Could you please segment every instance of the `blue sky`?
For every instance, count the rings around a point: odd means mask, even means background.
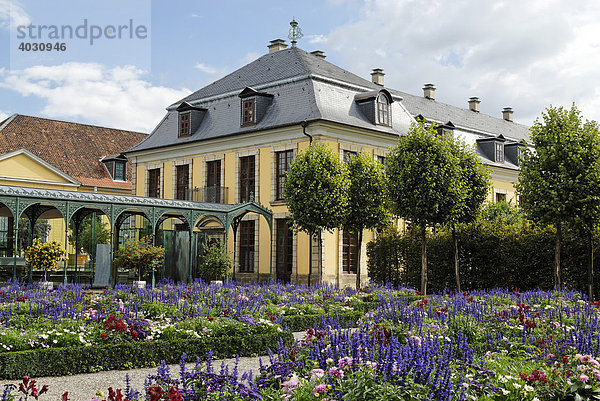
[[[234,1],[106,0],[102,2],[83,0],[0,0],[0,120],[14,112],[149,132],[162,118],[166,106],[266,53],[269,40],[280,38],[287,40],[290,19],[295,17],[305,35],[297,45],[307,51],[324,50],[328,61],[368,79],[372,68],[383,68],[386,73],[386,86],[419,95],[424,83],[434,83],[437,88],[437,100],[464,107],[471,96],[480,96],[482,112],[500,117],[502,107],[514,107],[516,121],[529,124],[550,104],[569,106],[574,101],[588,119],[600,120],[600,5],[586,0],[495,1],[463,0],[427,2],[411,0]],[[148,28],[147,39],[98,40],[92,47],[83,39],[66,40],[66,52],[21,52],[16,47],[25,40],[17,38],[17,26],[81,24],[84,20],[102,27],[133,21]]]

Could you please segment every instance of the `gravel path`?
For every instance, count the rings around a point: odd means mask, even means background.
[[[47,384],[49,388],[48,393],[40,397],[40,401],[59,401],[65,391],[69,391],[69,400],[74,401],[90,401],[98,391],[104,391],[104,400],[108,395],[108,387],[125,389],[125,375],[129,374],[131,386],[139,391],[143,391],[144,381],[148,375],[156,373],[157,368],[149,368],[126,370],[117,370],[86,374],[81,374],[69,376],[36,378],[38,389]],[[259,371],[259,361],[261,357],[243,357],[239,359],[238,369],[239,373],[251,371],[255,374]],[[213,361],[213,366],[218,369],[223,362],[233,368],[236,358]],[[174,377],[179,377],[179,365],[170,365],[170,371]],[[7,384],[19,384],[14,380],[0,380],[0,390]],[[304,336],[304,332],[293,333],[296,339],[300,339]],[[268,362],[268,357],[263,357],[263,363]],[[187,368],[193,368],[194,364],[188,364]]]

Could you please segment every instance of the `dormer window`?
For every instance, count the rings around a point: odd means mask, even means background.
[[[187,102],[182,102],[180,106],[176,110],[178,113],[178,138],[184,138],[193,135],[198,130],[203,119],[208,109],[201,107],[193,106]]]
[[[180,113],[179,118],[179,137],[188,136],[190,135],[190,112],[183,112],[185,113]]]
[[[453,135],[453,131],[455,127],[453,123],[449,120],[446,124],[438,125],[436,128],[438,135],[452,137]]]
[[[274,96],[268,93],[260,92],[250,87],[247,87],[238,95],[241,100],[241,112],[240,127],[251,127],[258,124],[266,113],[273,100]]]
[[[377,117],[378,124],[389,126],[390,125],[389,120],[389,105],[387,97],[382,93],[380,93],[377,98],[377,113],[378,119]]]
[[[122,154],[117,154],[104,157],[100,160],[104,165],[112,180],[115,181],[126,181],[126,168],[127,158]]]
[[[360,111],[366,119],[373,124],[378,125],[391,127],[392,123],[391,109],[390,106],[393,102],[391,94],[385,89],[360,93],[355,95],[354,99]]]
[[[242,119],[241,126],[243,127],[252,126],[256,124],[255,117],[255,106],[256,104],[255,99],[246,99],[242,101]]]
[[[501,142],[496,142],[495,145],[495,161],[498,162],[504,162],[504,144]]]

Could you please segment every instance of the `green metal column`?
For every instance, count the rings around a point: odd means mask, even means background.
[[[65,223],[65,252],[66,256],[64,266],[63,280],[63,284],[67,284],[67,278],[68,256],[68,239],[69,215],[69,201],[66,201],[66,212],[64,217]]]
[[[13,225],[14,235],[13,239],[14,243],[13,262],[13,281],[17,281],[17,264],[18,242],[19,223],[20,217],[20,200],[17,196],[15,212],[13,216]]]

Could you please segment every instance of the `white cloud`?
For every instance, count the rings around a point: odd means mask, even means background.
[[[326,43],[327,39],[328,38],[324,35],[320,34],[316,34],[312,35],[306,35],[305,38],[309,43],[313,44]]]
[[[25,25],[29,25],[31,22],[30,18],[28,14],[23,8],[18,1],[14,0],[0,0],[0,28],[9,28],[11,25],[11,21],[13,26]]]
[[[11,115],[13,114],[11,113],[6,111],[0,110],[0,122],[4,121],[7,118]]]
[[[239,60],[240,67],[250,63],[251,62],[263,55],[256,52],[249,52],[243,57]]]
[[[515,108],[515,120],[529,124],[550,104],[569,106],[573,101],[582,109],[586,118],[600,120],[600,77],[597,73],[600,67],[600,2],[593,0],[572,0],[567,7],[559,0],[517,1],[484,1],[476,0],[419,2],[408,0],[364,0],[358,6],[352,22],[334,28],[324,37],[319,39],[329,54],[343,67],[367,78],[372,68],[381,67],[386,71],[386,86],[419,95],[423,84],[431,82],[437,86],[437,100],[467,108],[467,99],[472,96],[480,96],[482,112],[500,117],[502,107],[510,106]]]
[[[148,132],[154,128],[165,112],[165,107],[190,93],[186,88],[176,89],[153,85],[143,78],[145,72],[131,66],[108,68],[102,64],[92,63],[67,63],[57,66],[36,66],[21,70],[4,72],[0,86],[15,91],[24,96],[35,96],[47,102],[41,112],[48,117],[82,120],[96,124],[125,129]]]

